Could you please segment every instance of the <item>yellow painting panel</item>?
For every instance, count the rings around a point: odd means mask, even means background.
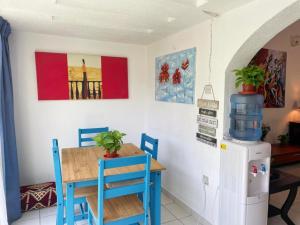
[[[83,71],[82,67],[78,67],[68,66],[68,77],[69,81],[82,81],[83,79]],[[86,67],[86,72],[88,81],[101,81],[102,79],[101,69],[100,68]]]
[[[79,99],[102,99],[102,80],[101,65],[101,61],[100,56],[91,55],[75,54],[68,54],[67,58],[68,60],[68,69],[69,91],[69,95],[70,99],[78,100]]]

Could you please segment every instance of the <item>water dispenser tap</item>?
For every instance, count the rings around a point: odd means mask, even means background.
[[[263,162],[260,167],[260,171],[263,175],[264,174],[267,172],[266,166]]]
[[[251,172],[253,175],[253,176],[257,177],[256,176],[258,172],[257,166],[256,165],[252,165],[251,168]]]

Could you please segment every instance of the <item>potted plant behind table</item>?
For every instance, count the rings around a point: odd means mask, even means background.
[[[257,90],[259,86],[263,83],[265,78],[264,74],[264,70],[257,66],[253,65],[249,65],[240,69],[236,69],[232,72],[234,72],[236,77],[235,86],[237,88],[242,85],[242,90],[239,94],[253,94],[257,93]]]
[[[109,158],[114,158],[119,156],[119,154],[117,153],[121,148],[121,146],[123,143],[122,139],[126,134],[119,132],[121,131],[113,130],[115,131],[101,132],[92,139],[96,142],[97,146],[103,147],[106,152],[106,153],[104,156],[104,157]]]
[[[285,134],[279,135],[277,138],[277,139],[280,143],[280,145],[285,145],[289,143],[289,134],[287,133]]]
[[[267,135],[271,130],[271,127],[268,125],[263,123],[262,126],[262,132],[261,141],[265,141],[265,139]]]

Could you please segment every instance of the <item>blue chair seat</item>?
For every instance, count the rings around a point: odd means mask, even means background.
[[[152,157],[153,159],[157,160],[158,150],[158,139],[153,138],[148,135],[144,133],[142,133],[141,138],[141,142],[140,147],[144,152],[149,153]],[[124,182],[116,182],[108,185],[110,187],[116,187],[124,185]],[[132,184],[138,181],[127,181],[128,185],[130,183]],[[140,194],[140,199],[142,199],[142,197]],[[152,185],[152,183],[149,184]]]
[[[97,186],[93,186],[89,187],[85,187],[79,188],[75,188],[74,193],[74,198],[78,198],[85,197],[97,194]],[[64,188],[63,193],[65,199],[66,195],[65,185]]]
[[[108,199],[104,201],[104,224],[107,223],[117,220],[124,219],[139,215],[144,214],[144,211],[142,202],[138,199],[137,195],[126,195],[128,196],[123,196],[116,198]],[[96,196],[91,196],[87,197],[87,201],[96,220],[98,219],[98,195],[94,195]]]

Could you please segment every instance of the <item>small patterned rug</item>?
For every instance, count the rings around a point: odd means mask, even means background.
[[[21,196],[21,207],[23,212],[54,206],[56,205],[56,195],[55,182],[46,182],[48,183],[37,184],[33,185],[23,186],[20,188]]]

